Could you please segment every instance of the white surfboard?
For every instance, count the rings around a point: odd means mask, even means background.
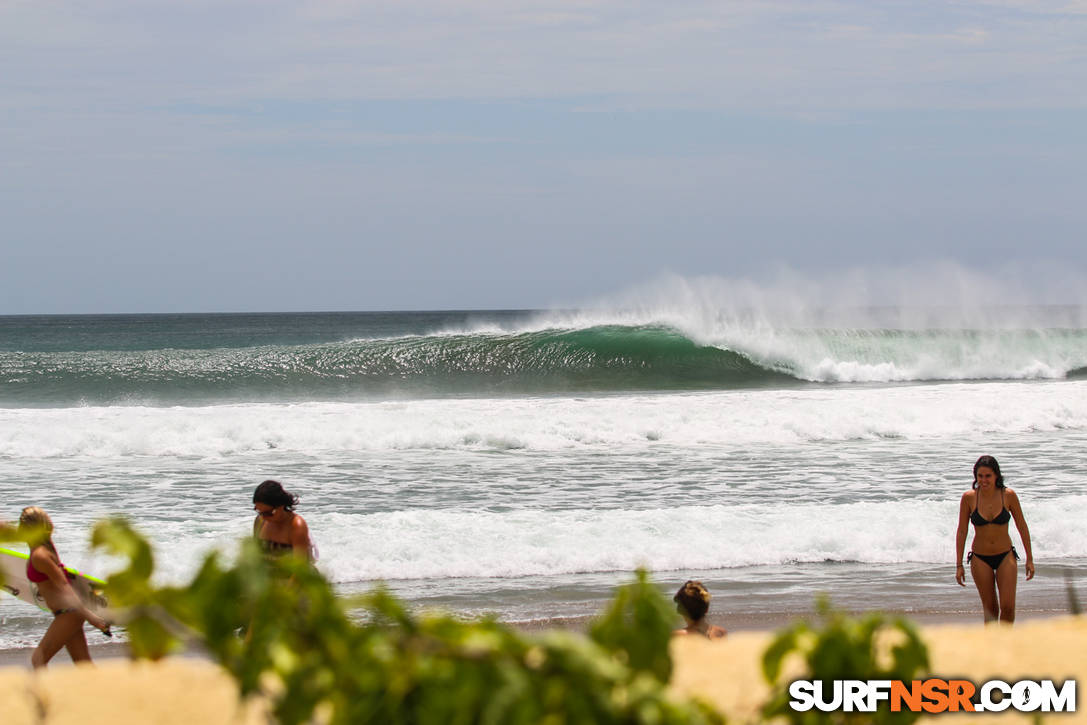
[[[2,571],[2,582],[0,592],[4,592],[46,611],[50,610],[39,593],[37,585],[29,580],[26,574],[28,554],[0,548],[0,571]],[[108,603],[102,593],[106,583],[98,578],[86,575],[71,567],[64,567],[74,578],[70,579],[73,588],[87,606],[97,614],[107,609]]]

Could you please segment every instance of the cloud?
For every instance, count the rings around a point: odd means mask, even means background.
[[[92,297],[95,309],[281,309],[267,279],[313,278],[295,291],[297,306],[515,306],[622,285],[668,268],[684,274],[743,271],[779,261],[806,268],[945,257],[960,260],[1047,257],[1082,268],[1082,246],[1087,70],[1083,3],[702,2],[419,0],[357,2],[101,0],[93,3],[10,0],[0,5],[0,204],[5,227],[0,311],[73,310]],[[175,303],[147,304],[174,268],[193,276],[173,283]],[[356,299],[335,286],[354,268],[369,276]]]
[[[87,5],[16,2],[0,10],[1,43],[9,103],[61,103],[67,96],[113,104],[219,103],[274,99],[302,101],[408,98],[547,98],[602,95],[639,98],[644,103],[718,109],[820,110],[1082,104],[1083,99],[1067,91],[1083,77],[1086,20],[1078,7],[1067,3],[877,4],[858,2],[769,3],[489,2],[323,2],[145,3],[104,2]]]

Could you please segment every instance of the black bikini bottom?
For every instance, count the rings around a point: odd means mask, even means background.
[[[967,560],[968,564],[972,558],[976,557],[983,562],[989,565],[995,573],[1002,562],[1010,552],[1017,562],[1020,558],[1014,546],[1007,551],[997,554],[990,555],[971,552],[968,555]]]

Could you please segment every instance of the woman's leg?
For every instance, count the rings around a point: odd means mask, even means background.
[[[76,633],[67,641],[66,648],[73,662],[90,662],[91,658],[83,627],[81,625]]]
[[[80,612],[68,612],[56,616],[32,655],[31,661],[34,668],[42,668],[51,660],[53,656],[75,636],[77,632],[81,635],[84,619]]]
[[[995,575],[997,587],[999,592],[999,603],[1000,621],[1011,624],[1015,619],[1015,610],[1018,564],[1014,556],[1010,552],[1001,563]]]
[[[999,608],[996,586],[996,577],[991,567],[976,556],[970,558],[971,574],[982,602],[985,623],[988,623],[997,619],[999,615]]]

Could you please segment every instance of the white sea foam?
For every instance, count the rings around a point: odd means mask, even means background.
[[[507,511],[415,510],[366,514],[329,513],[310,517],[310,525],[323,553],[318,567],[332,580],[340,583],[374,580],[438,579],[452,577],[520,577],[633,570],[641,565],[655,571],[701,570],[796,563],[857,562],[878,565],[912,562],[948,567],[953,564],[957,500],[908,498],[904,500],[831,504],[798,502],[761,504],[695,506],[642,510]],[[1026,508],[1036,558],[1052,563],[1063,558],[1087,557],[1087,538],[1078,522],[1087,521],[1087,494],[1056,499],[1028,500]],[[230,554],[250,521],[238,518],[217,523],[212,529],[194,535],[187,524],[161,527],[151,534],[158,543],[158,576],[163,581],[183,581],[194,573],[202,556],[214,548]],[[99,571],[110,567],[108,559],[89,557]],[[1012,538],[1021,554],[1024,550],[1013,525]],[[63,542],[66,553],[79,549],[73,542]]]
[[[927,578],[946,581],[948,592],[957,591],[952,582],[957,504],[953,497],[907,499],[834,503],[797,500],[759,504],[684,506],[638,510],[411,510],[382,513],[327,513],[309,516],[310,527],[323,552],[318,567],[333,581],[342,584],[383,580],[419,591],[443,591],[441,581],[455,576],[478,580],[498,578],[540,582],[539,577],[629,571],[644,565],[668,580],[667,572],[706,571],[754,566],[810,565],[797,583],[807,606],[809,593],[823,586],[821,563],[852,562],[878,571],[902,564],[932,569]],[[156,580],[163,584],[188,582],[207,553],[218,549],[229,560],[251,521],[248,515],[158,522],[147,531],[156,551]],[[1045,499],[1023,497],[1036,559],[1042,567],[1087,558],[1087,540],[1081,522],[1087,520],[1087,494]],[[0,648],[34,646],[48,623],[48,616],[0,594]],[[83,532],[72,526],[58,532],[57,543],[67,563],[101,576],[117,569],[121,562],[87,551]],[[465,604],[478,609],[505,606],[491,598]],[[897,606],[894,591],[873,594],[887,606]],[[525,617],[539,616],[543,602],[528,608]],[[1012,540],[1022,554],[1020,538],[1011,526]],[[486,592],[489,586],[479,581],[474,588]],[[428,581],[426,588],[410,582]]]
[[[511,512],[507,513],[422,511],[333,517],[322,567],[333,580],[408,579],[447,577],[499,577],[630,570],[642,565],[656,571],[699,570],[758,565],[833,561],[881,564],[920,562],[949,566],[953,563],[957,501],[906,500],[844,504],[725,505],[632,511]],[[1044,552],[1045,560],[1087,556],[1087,541],[1071,522],[1087,520],[1087,496],[1074,496],[1055,501],[1033,501],[1028,512],[1035,551]]]
[[[639,449],[651,445],[744,447],[749,445],[882,439],[926,439],[1087,428],[1087,380],[1051,383],[990,383],[881,387],[735,391],[663,395],[622,395],[591,397],[424,400],[389,403],[332,403],[227,405],[206,407],[116,407],[53,409],[0,409],[0,456],[11,458],[170,456],[215,457],[272,450],[320,455],[336,451],[436,449],[484,450]]]

